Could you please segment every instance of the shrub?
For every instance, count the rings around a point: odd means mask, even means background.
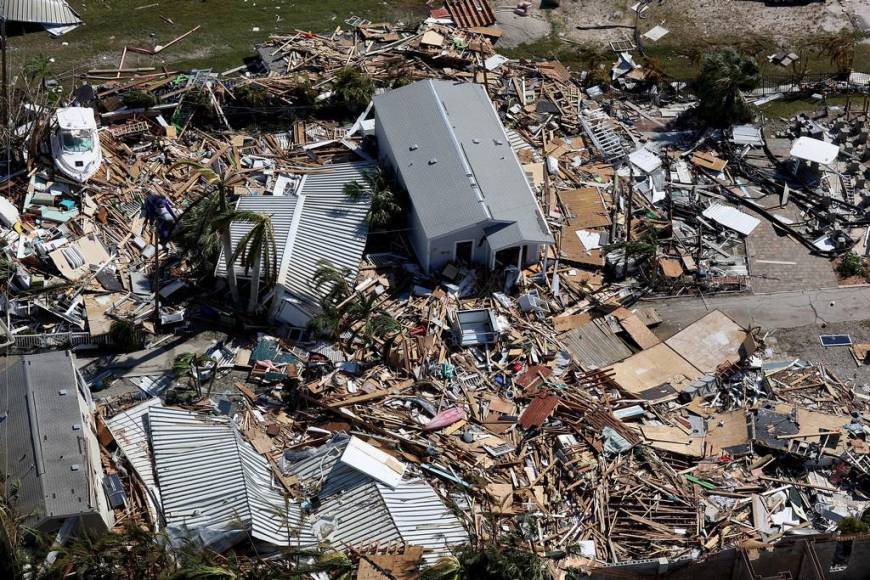
[[[842,257],[840,262],[837,267],[837,271],[842,277],[846,278],[856,276],[863,276],[865,272],[864,264],[862,258],[853,252],[849,252]]]
[[[146,109],[154,106],[157,102],[155,97],[150,93],[140,90],[131,90],[123,95],[121,100],[124,106],[133,109],[137,109],[142,108]]]

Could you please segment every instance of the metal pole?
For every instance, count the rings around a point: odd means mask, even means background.
[[[4,12],[0,17],[0,62],[0,68],[2,68],[2,79],[0,79],[2,86],[3,113],[4,125],[7,131],[11,131],[10,124],[10,115],[8,83],[7,58],[7,36],[5,10],[5,3],[0,3],[0,7]],[[9,141],[7,138],[7,159],[9,156],[8,151]]]
[[[154,277],[153,288],[155,299],[155,313],[156,317],[155,322],[155,329],[158,333],[161,328],[160,303],[160,296],[159,292],[160,288],[159,258],[160,244],[156,218],[152,223],[152,233],[154,240],[155,253],[154,258]]]
[[[9,130],[10,119],[7,62],[7,40],[6,19],[5,14],[0,14],[0,56],[2,71],[2,88],[3,110],[3,116],[5,127]],[[0,7],[5,10],[5,2]]]

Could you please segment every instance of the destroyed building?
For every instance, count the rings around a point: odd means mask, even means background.
[[[613,85],[554,60],[509,58],[498,42],[495,13],[487,0],[451,0],[423,21],[403,25],[350,18],[327,35],[295,31],[270,34],[257,48],[264,66],[184,73],[120,63],[108,73],[88,70],[90,101],[65,128],[84,132],[68,143],[73,153],[101,154],[92,174],[77,176],[47,131],[63,102],[21,108],[19,133],[39,140],[2,181],[0,250],[8,275],[1,297],[10,401],[0,418],[0,434],[28,433],[10,446],[9,458],[22,457],[8,475],[21,480],[21,507],[48,514],[36,525],[51,533],[74,517],[117,533],[127,551],[127,526],[164,535],[172,549],[202,548],[223,566],[239,562],[245,574],[279,565],[282,573],[339,551],[361,578],[411,578],[433,565],[461,565],[469,552],[527,555],[555,578],[687,577],[701,575],[859,579],[868,553],[861,520],[870,516],[870,389],[866,382],[870,333],[811,335],[822,355],[795,354],[776,326],[756,323],[787,287],[801,295],[780,300],[824,327],[837,308],[835,267],[850,252],[867,256],[867,107],[783,120],[776,131],[763,120],[716,131],[693,123],[694,96],[684,82],[654,82],[629,39],[613,43]],[[388,226],[373,225],[373,174],[383,180],[406,203]],[[336,86],[349,68],[369,76],[374,97],[348,107]],[[255,220],[262,217],[275,264],[242,260]],[[198,209],[224,202],[233,220],[195,220]],[[56,503],[69,480],[77,506]],[[28,353],[74,346],[78,360],[62,353]],[[241,300],[227,295],[230,279],[239,279]],[[179,223],[208,235],[187,240]],[[333,267],[329,284],[317,279],[324,264]],[[658,25],[643,35],[652,40],[669,32]],[[859,287],[849,299],[860,307],[865,297]]]

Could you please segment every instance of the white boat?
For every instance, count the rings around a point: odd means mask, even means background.
[[[83,183],[96,173],[100,166],[102,159],[102,152],[98,135],[94,111],[90,108],[76,107],[56,109],[50,141],[52,154],[56,168],[78,183]]]

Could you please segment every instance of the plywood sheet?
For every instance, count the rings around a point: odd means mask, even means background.
[[[610,214],[598,189],[594,187],[582,188],[559,192],[559,198],[569,214],[567,217],[573,229],[589,229],[611,226]]]
[[[729,362],[735,363],[740,360],[740,348],[747,335],[747,331],[721,312],[717,310],[710,313],[665,341],[671,348],[696,368],[703,373],[713,373],[721,363]]]
[[[661,425],[644,425],[640,427],[644,437],[653,448],[690,457],[701,458],[704,454],[704,441],[703,437],[692,437],[680,429],[676,427]]]
[[[719,456],[727,453],[735,448],[748,447],[750,443],[745,410],[736,410],[718,414],[708,419],[708,431],[706,437],[707,456]]]
[[[637,353],[610,367],[615,381],[621,388],[630,393],[637,394],[645,390],[669,382],[678,392],[685,385],[701,377],[702,373],[675,352],[666,343],[659,343],[651,348]]]
[[[620,324],[625,331],[641,349],[648,349],[658,344],[662,341],[647,328],[646,324],[636,315],[626,310],[626,314],[617,316]]]

